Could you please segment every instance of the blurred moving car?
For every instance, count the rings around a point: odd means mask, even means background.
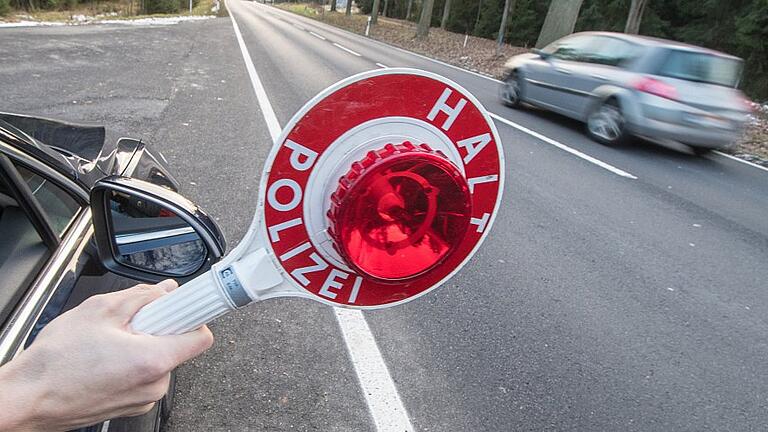
[[[742,69],[742,59],[708,49],[662,39],[608,32],[584,32],[567,36],[552,43],[543,49],[512,57],[505,65],[505,75],[500,93],[502,101],[508,106],[517,107],[524,102],[585,122],[588,134],[595,140],[606,145],[618,145],[634,135],[653,141],[674,141],[688,144],[697,155],[733,144],[739,136],[750,112],[749,101],[738,88]]]

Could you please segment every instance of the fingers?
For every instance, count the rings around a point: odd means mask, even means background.
[[[175,280],[171,279],[167,279],[158,283],[157,286],[163,289],[167,293],[168,293],[174,290],[179,287],[178,283]]]
[[[139,309],[164,295],[178,287],[178,285],[173,279],[167,279],[155,285],[148,285],[142,284],[119,292],[114,294],[116,302],[120,302],[116,312],[119,318],[124,320],[128,320],[134,316]]]
[[[156,402],[152,403],[129,407],[125,408],[120,414],[114,417],[131,417],[143,415],[151,411],[155,407]]]

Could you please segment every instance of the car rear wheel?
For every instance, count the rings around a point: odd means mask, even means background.
[[[713,149],[705,147],[691,147],[692,150],[695,155],[699,156],[703,156],[709,154],[713,151]]]
[[[500,96],[503,103],[507,106],[517,108],[521,106],[522,99],[521,84],[520,79],[515,71],[513,71],[506,77],[500,87]]]
[[[626,123],[623,115],[618,104],[615,100],[611,99],[599,106],[588,115],[587,122],[587,132],[592,139],[602,144],[612,146],[623,144],[627,140]]]

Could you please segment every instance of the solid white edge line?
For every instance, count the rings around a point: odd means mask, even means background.
[[[261,111],[267,125],[268,130],[273,141],[277,139],[282,131],[273,109],[266,94],[265,90],[257,73],[254,64],[246,47],[241,33],[232,13],[230,12],[230,16],[234,30],[245,64],[247,70]]]
[[[317,38],[322,40],[326,40],[326,38],[325,37],[314,32],[313,31],[309,31],[310,34]]]
[[[374,64],[377,66],[383,68],[387,68],[389,67],[381,63],[379,63],[378,62]]]
[[[361,311],[348,309],[333,308],[343,334],[346,345],[364,395],[378,432],[411,432],[415,430],[407,413],[372,333]]]
[[[636,180],[637,177],[627,172],[586,154],[565,145],[557,141],[525,127],[489,111],[490,116],[495,119],[510,126],[534,137],[578,157],[620,176],[631,179]]]
[[[737,157],[720,151],[716,150],[712,152],[714,153],[727,158],[762,170],[768,172],[768,168],[743,159]]]
[[[339,44],[334,42],[335,43],[331,43],[338,48],[343,50],[351,54],[356,56],[361,57],[361,54],[358,53],[350,49]]]
[[[333,308],[338,323],[370,413],[378,432],[411,432],[415,431],[382,355],[366,321],[362,311]],[[279,123],[252,61],[234,17],[234,12],[230,9],[230,15],[238,42],[263,115],[273,141],[280,137],[281,129]]]

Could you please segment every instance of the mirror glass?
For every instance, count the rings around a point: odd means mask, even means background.
[[[111,191],[108,204],[110,212],[115,259],[121,264],[142,270],[175,277],[189,276],[201,268],[207,258],[207,248],[193,227],[171,210],[159,204],[139,196],[117,191]]]

